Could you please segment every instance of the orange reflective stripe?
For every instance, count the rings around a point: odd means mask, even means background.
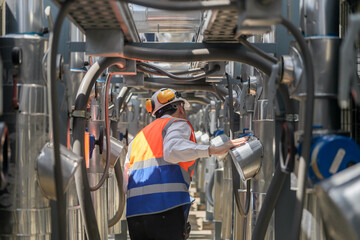
[[[154,154],[145,137],[143,132],[141,131],[135,138],[132,145],[131,150],[129,166],[131,168],[134,163],[139,161],[143,161],[149,159],[154,158]]]
[[[157,119],[151,123],[139,132],[133,140],[130,158],[129,168],[131,168],[134,163],[139,161],[143,161],[154,158],[163,158],[163,142],[162,131],[167,123],[171,118],[165,118],[163,119]]]

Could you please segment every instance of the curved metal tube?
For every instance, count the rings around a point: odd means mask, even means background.
[[[240,45],[226,44],[189,44],[184,48],[179,49],[176,45],[170,44],[166,45],[167,49],[159,49],[152,47],[140,46],[137,44],[129,43],[124,46],[123,57],[126,58],[140,60],[162,62],[178,62],[213,61],[230,61],[241,62],[255,67],[259,69],[267,75],[270,76],[272,63],[249,50],[245,47]]]
[[[119,194],[119,198],[118,209],[115,214],[112,218],[108,220],[108,226],[109,228],[115,225],[121,218],[124,209],[125,203],[125,195],[123,187],[123,174],[121,166],[121,162],[122,161],[118,160],[115,165],[114,168],[115,172],[115,176],[117,181],[118,190]],[[120,91],[116,99],[118,103],[118,108],[117,110],[119,113],[121,109],[126,97],[129,93],[131,89],[130,87],[123,87]]]
[[[78,170],[75,174],[75,180],[78,197],[88,239],[100,240],[100,237],[95,214],[91,197],[90,190],[85,161],[82,161]],[[92,65],[87,73],[81,83],[78,90],[75,102],[75,111],[77,111],[85,113],[87,108],[87,104],[92,87],[102,72],[110,66],[119,63],[125,65],[125,60],[121,58],[104,58]],[[84,157],[85,154],[84,149],[84,139],[86,118],[80,117],[73,117],[73,152]]]
[[[105,118],[105,122],[106,142],[106,161],[105,166],[102,177],[100,179],[98,183],[94,186],[90,186],[90,191],[95,191],[99,189],[104,183],[106,179],[108,174],[107,173],[109,169],[110,165],[110,156],[111,152],[110,147],[110,135],[109,116],[109,91],[112,75],[108,74],[107,73],[106,81],[105,94],[104,98],[105,98],[104,102]]]
[[[63,190],[62,170],[62,166],[60,156],[60,140],[59,119],[58,98],[56,64],[57,54],[61,31],[62,24],[70,7],[73,2],[68,0],[63,3],[60,9],[55,22],[53,32],[54,33],[50,34],[49,41],[50,49],[48,57],[48,62],[49,70],[47,76],[49,84],[50,92],[50,103],[51,108],[49,109],[51,114],[50,127],[52,134],[53,138],[54,158],[55,162],[54,166],[55,178],[56,197],[57,201],[56,202],[58,219],[59,233],[59,237],[62,239],[66,239],[66,207],[65,196]]]
[[[119,206],[117,211],[114,216],[110,219],[108,221],[108,226],[109,228],[113,226],[120,220],[124,209],[125,203],[125,195],[123,187],[123,175],[121,166],[121,162],[122,161],[118,160],[114,167],[115,173],[116,178],[118,187],[119,195]]]

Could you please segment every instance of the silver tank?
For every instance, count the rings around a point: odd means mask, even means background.
[[[51,214],[49,202],[41,193],[38,183],[36,171],[36,159],[42,147],[49,139],[49,116],[47,108],[47,89],[42,69],[42,61],[47,45],[47,39],[34,35],[7,35],[0,39],[0,50],[4,63],[4,107],[5,105],[4,114],[2,118],[9,126],[12,155],[8,171],[9,175],[9,181],[6,190],[0,194],[0,216],[1,214],[0,235],[0,239],[50,239],[51,235]],[[21,49],[21,61],[14,75],[14,67],[11,55],[15,46]],[[17,99],[13,100],[14,87],[17,94]],[[17,84],[13,83],[17,80]],[[15,105],[18,105],[17,110]]]

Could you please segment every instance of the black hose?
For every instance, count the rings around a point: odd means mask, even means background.
[[[209,85],[194,84],[188,85],[167,84],[166,84],[166,87],[174,89],[178,91],[187,92],[202,91],[206,92],[215,93],[215,91],[213,87]],[[149,82],[145,81],[143,87],[140,88],[145,89],[156,91],[165,86],[162,84],[153,82]]]
[[[277,58],[274,57],[270,55],[254,45],[247,41],[245,37],[240,37],[239,39],[240,43],[241,43],[249,49],[256,53],[262,57],[275,64],[278,62]]]
[[[112,218],[108,220],[108,226],[109,228],[113,226],[121,219],[124,208],[124,204],[121,204],[125,202],[125,194],[123,188],[123,176],[120,158],[116,163],[114,167],[117,183],[119,194],[119,198],[118,209],[115,214]]]
[[[200,68],[195,68],[193,69],[185,70],[181,71],[177,71],[171,72],[170,73],[174,75],[180,75],[189,74],[193,73],[204,72],[204,69]]]
[[[61,239],[66,239],[67,232],[66,221],[66,205],[63,185],[62,170],[62,166],[60,156],[60,143],[59,120],[58,97],[57,86],[56,61],[61,30],[62,24],[71,5],[73,1],[71,0],[66,0],[62,5],[56,18],[53,31],[52,37],[50,37],[50,51],[49,56],[50,64],[50,76],[49,83],[50,81],[51,105],[51,109],[52,132],[54,152],[54,158],[55,162],[54,166],[55,178],[56,198],[58,219],[59,237]]]
[[[198,68],[196,69],[191,69],[182,71],[168,72],[169,73],[175,75],[182,75],[189,74],[193,73],[204,72],[204,69]],[[147,73],[160,76],[164,76],[165,75],[161,73],[156,71],[152,71],[145,69]]]
[[[252,240],[263,240],[267,231],[268,225],[272,215],[274,209],[288,174],[281,171],[280,164],[278,163],[273,177],[267,192],[265,198],[258,216],[258,219],[255,226],[252,237]]]
[[[214,68],[204,73],[200,74],[190,77],[179,77],[176,75],[166,71],[158,67],[147,63],[141,62],[140,61],[137,65],[137,68],[142,71],[146,72],[150,74],[160,75],[163,76],[167,76],[172,79],[185,82],[186,81],[193,81],[200,80],[220,70],[220,66],[219,65],[215,65]],[[147,69],[145,68],[151,68],[155,70],[156,71],[150,71]]]
[[[191,43],[187,44],[183,44],[179,47],[178,45],[169,43],[165,45],[165,48],[156,48],[149,44],[127,43],[124,47],[123,57],[131,59],[148,61],[163,62],[180,62],[213,61],[230,61],[241,62],[257,68],[269,76],[270,76],[272,69],[272,62],[269,61],[249,50],[245,47],[237,44],[197,44]]]
[[[169,2],[149,0],[123,0],[129,3],[157,9],[172,11],[190,11],[207,10],[211,10],[213,9],[220,10],[232,9],[237,6],[229,0],[224,0],[216,1],[218,0],[206,1],[196,1],[192,2],[188,1],[177,1]]]
[[[214,171],[207,186],[206,192],[206,196],[207,200],[211,206],[214,206],[214,202],[212,196],[213,189],[214,183],[215,171]]]
[[[99,181],[94,187],[90,186],[90,191],[95,191],[99,189],[104,183],[108,176],[108,174],[110,163],[110,156],[111,152],[110,145],[110,135],[109,116],[109,109],[108,105],[109,101],[109,89],[112,76],[111,74],[107,74],[105,89],[105,94],[104,98],[105,98],[104,102],[105,116],[105,121],[106,141],[106,156],[105,167],[102,176]]]
[[[310,153],[311,148],[312,128],[313,121],[314,101],[314,71],[312,61],[311,53],[301,33],[296,26],[295,26],[285,18],[282,18],[282,24],[292,33],[299,45],[301,51],[305,66],[306,82],[306,103],[305,108],[306,116],[305,114],[304,133],[304,140],[302,144],[302,151],[299,165],[298,178],[297,202],[295,207],[292,231],[291,239],[298,239],[300,234],[301,225],[303,208],[305,195],[306,186],[306,182],[308,177],[308,172]]]
[[[236,180],[236,177],[239,181],[240,177],[240,176],[235,166],[234,161],[233,159],[231,162],[233,186],[233,191],[235,195],[235,201],[239,212],[242,217],[246,217],[249,211],[250,205],[251,191],[251,180],[247,180],[246,185],[247,187],[245,208],[242,207],[239,195],[238,194],[238,190],[240,186]],[[228,101],[229,107],[230,128],[231,134],[229,135],[232,135],[234,130],[234,119],[233,100],[233,96],[232,83],[230,80],[230,75],[226,74],[228,86],[229,102]]]
[[[87,236],[89,240],[100,240],[100,237],[97,223],[94,209],[90,192],[88,177],[87,178],[86,164],[83,160],[80,165],[80,169],[76,170],[75,177],[78,197],[84,221]],[[74,111],[86,112],[88,100],[93,86],[100,75],[105,69],[114,64],[119,63],[126,64],[123,58],[103,58],[92,66],[88,72],[89,76],[85,75],[85,76],[79,87],[76,98]],[[85,156],[84,147],[84,139],[86,118],[82,117],[73,117],[73,151],[81,156]]]

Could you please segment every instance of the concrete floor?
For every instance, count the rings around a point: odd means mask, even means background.
[[[206,223],[205,218],[206,214],[205,210],[201,210],[204,208],[200,203],[200,199],[196,193],[196,189],[192,186],[190,189],[190,195],[195,198],[195,202],[192,204],[189,215],[188,221],[190,222],[191,226],[191,230],[189,239],[194,239],[209,240],[213,239],[213,224],[211,223]]]

